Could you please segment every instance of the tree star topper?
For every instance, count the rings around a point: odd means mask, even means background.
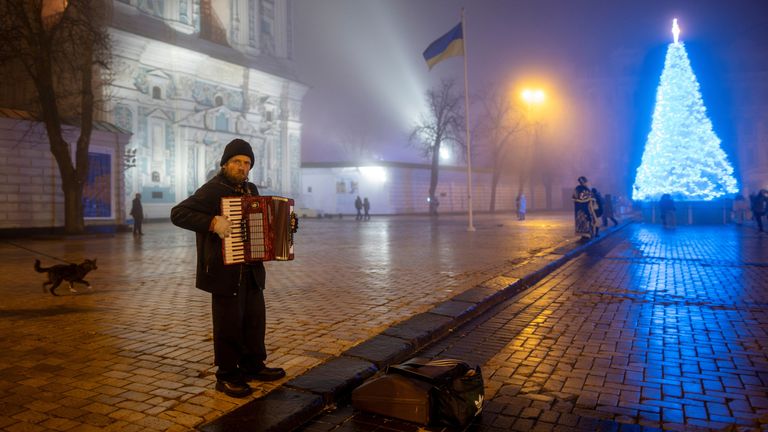
[[[679,42],[680,29],[677,23],[677,18],[674,18],[673,21],[672,31],[674,39],[674,42],[677,43]]]

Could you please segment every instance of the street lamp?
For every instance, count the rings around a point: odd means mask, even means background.
[[[523,100],[529,108],[529,109],[534,106],[542,105],[546,99],[546,95],[544,91],[540,89],[531,89],[527,88],[522,91],[521,95]]]
[[[521,96],[526,108],[526,116],[532,127],[531,142],[524,157],[525,159],[532,158],[534,149],[538,141],[538,136],[540,124],[535,117],[534,112],[546,102],[546,93],[541,88],[526,88],[521,91]],[[524,189],[525,178],[530,177],[529,172],[524,172],[525,175],[521,175],[520,181],[519,192],[522,193]],[[523,166],[529,167],[533,160]],[[531,202],[533,205],[533,196],[531,196]],[[528,171],[524,167],[523,171]]]

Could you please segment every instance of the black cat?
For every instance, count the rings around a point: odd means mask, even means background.
[[[64,281],[68,281],[70,292],[77,292],[74,288],[75,281],[86,285],[88,289],[92,289],[90,283],[83,278],[91,271],[97,269],[96,263],[96,259],[92,260],[87,259],[83,262],[79,264],[62,264],[44,268],[40,267],[40,260],[35,259],[34,269],[39,273],[47,272],[48,276],[48,281],[43,283],[43,292],[46,292],[46,285],[51,285],[49,290],[52,295],[57,295],[55,289]]]

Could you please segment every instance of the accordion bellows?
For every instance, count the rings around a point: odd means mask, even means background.
[[[294,200],[277,196],[247,196],[223,197],[221,201],[222,211],[222,216],[226,216],[232,223],[232,233],[222,241],[222,249],[225,265],[262,261],[278,260],[283,261],[294,259],[293,244],[293,226],[295,226]]]

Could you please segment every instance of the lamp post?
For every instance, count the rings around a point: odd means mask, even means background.
[[[521,97],[526,107],[526,115],[527,119],[531,124],[532,129],[531,138],[531,143],[525,156],[532,158],[534,146],[537,146],[540,123],[536,115],[538,111],[546,101],[546,93],[541,88],[524,88],[521,93]],[[524,180],[526,176],[521,176],[520,194],[524,189]],[[530,167],[533,160],[523,165],[525,167]],[[530,178],[530,171],[526,172],[528,178]],[[532,194],[530,198],[532,200],[534,198]]]

